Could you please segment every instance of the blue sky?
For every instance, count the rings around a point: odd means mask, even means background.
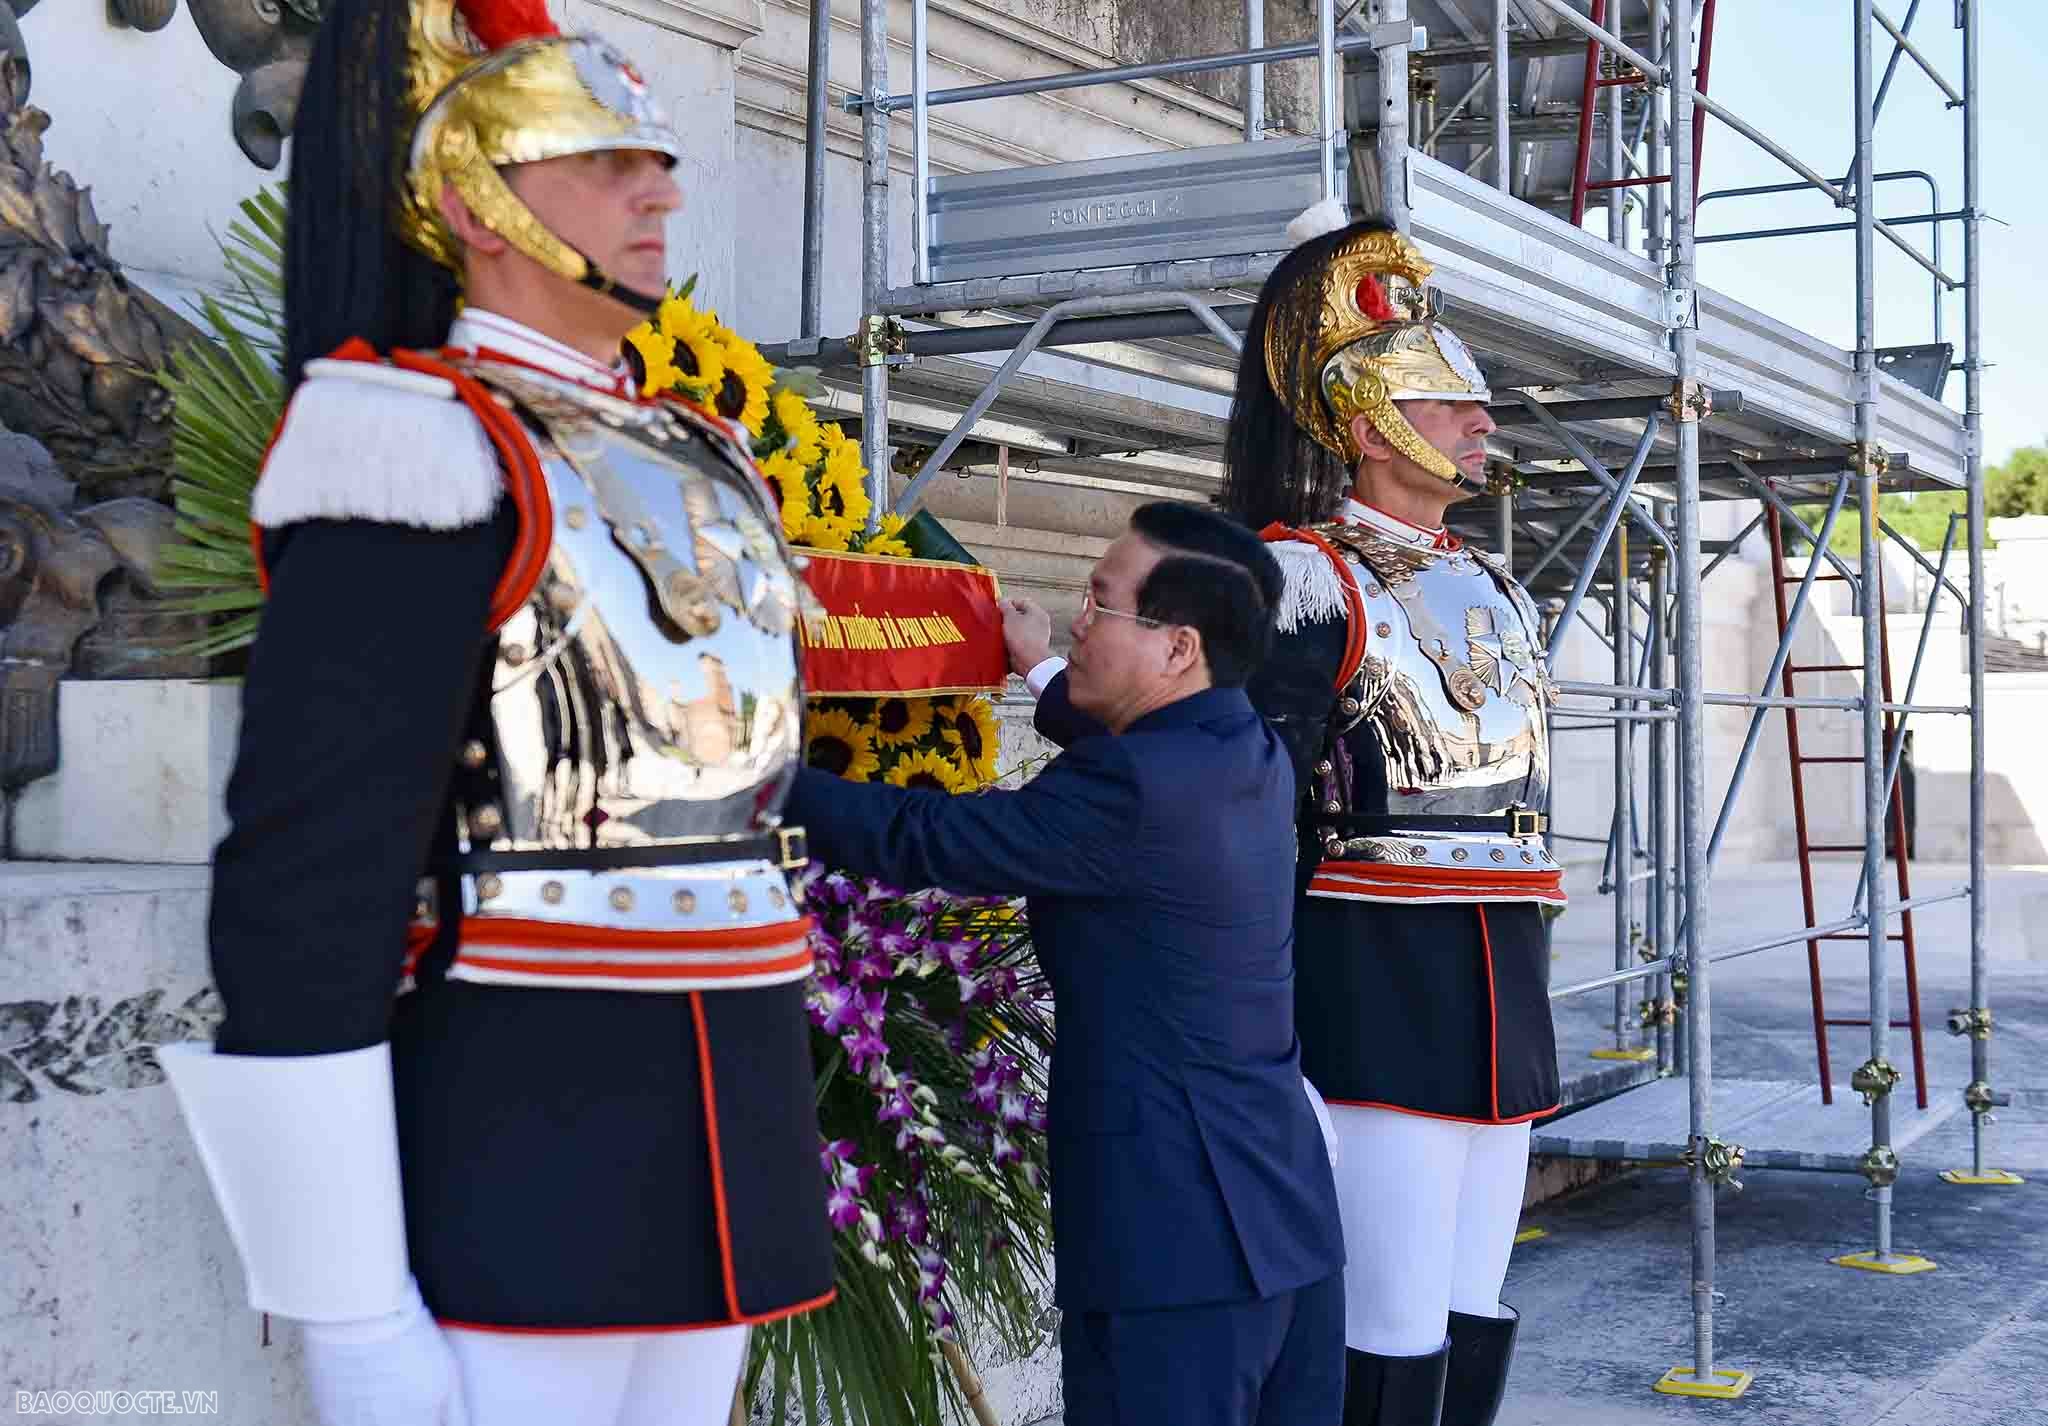
[[[1982,227],[1985,457],[1996,464],[2018,446],[2048,442],[2048,209],[2048,172],[2037,129],[2041,86],[2048,81],[2048,5],[2035,0],[1985,0],[1982,6],[1980,117],[1982,204],[1990,218]],[[1736,1],[1720,5],[1709,93],[1831,180],[1845,172],[1853,155],[1852,5],[1846,0]],[[1701,280],[1748,304],[1845,347],[1854,345],[1854,234],[1841,233],[1712,245],[1700,248]],[[1962,208],[1961,118],[1910,58],[1903,60],[1875,129],[1876,170],[1925,169],[1941,184],[1944,209]],[[1877,345],[1925,343],[1932,339],[1932,281],[1881,236],[1877,240]],[[1701,233],[1838,221],[1851,216],[1814,193],[1708,202],[1701,211]],[[1737,133],[1709,119],[1702,168],[1703,190],[1791,181],[1795,175]],[[1954,0],[1922,0],[1911,38],[1961,91],[1961,32],[1952,28]],[[1925,184],[1881,184],[1879,217],[1926,211]],[[1961,347],[1964,305],[1959,291],[1946,299],[1944,338]],[[1953,223],[1943,231],[1943,266],[1961,274],[1962,224]],[[1877,28],[1872,84],[1881,78],[1891,40]],[[1903,22],[1910,0],[1879,0],[1891,18]],[[1960,410],[1964,378],[1954,374],[1947,399]],[[1900,230],[1925,251],[1927,226]]]

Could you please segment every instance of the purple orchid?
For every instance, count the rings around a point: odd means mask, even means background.
[[[919,1302],[932,1302],[937,1300],[943,1292],[948,1273],[948,1266],[943,1256],[928,1245],[917,1246],[915,1254],[919,1273]]]
[[[839,1035],[860,1023],[863,1010],[860,993],[850,986],[821,976],[813,980],[806,1004],[813,1023],[826,1034]]]
[[[908,1082],[900,1081],[880,1097],[881,1106],[877,1113],[877,1122],[883,1124],[915,1118],[916,1108],[906,1087]]]
[[[900,926],[885,926],[873,938],[872,944],[876,950],[893,958],[899,959],[915,955],[920,948],[918,940]]]
[[[929,1228],[929,1206],[921,1194],[890,1195],[889,1226],[892,1235],[914,1245],[926,1244]]]
[[[821,878],[814,889],[814,894],[818,899],[836,905],[845,905],[859,898],[862,890],[860,884],[851,877],[839,871],[830,871]]]
[[[829,1221],[834,1229],[841,1232],[847,1231],[860,1221],[863,1209],[858,1196],[849,1187],[833,1187],[828,1193],[827,1205]]]
[[[855,982],[886,981],[894,977],[896,969],[895,959],[872,945],[868,950],[855,959],[845,964],[843,973]]]
[[[862,1025],[841,1035],[839,1039],[846,1052],[848,1066],[855,1074],[866,1073],[873,1067],[886,1067],[886,1060],[890,1048],[886,1040],[874,1030]]]

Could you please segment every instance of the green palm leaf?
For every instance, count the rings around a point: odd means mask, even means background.
[[[193,344],[177,354],[159,378],[175,401],[172,492],[178,540],[163,550],[155,576],[179,596],[170,604],[176,611],[214,615],[205,633],[181,652],[209,655],[231,652],[253,641],[263,596],[250,531],[250,503],[264,454],[283,409],[281,366],[283,345],[282,259],[286,210],[281,190],[268,187],[244,202],[220,244],[232,287],[226,295],[203,299],[198,310],[213,344]]]

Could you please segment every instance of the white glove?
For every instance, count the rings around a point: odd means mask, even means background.
[[[1333,1171],[1339,1167],[1340,1159],[1339,1145],[1332,1120],[1322,1097],[1312,1084],[1304,1077],[1302,1081],[1305,1093],[1311,1105],[1324,1139],[1329,1160]]]
[[[408,1279],[406,1303],[397,1311],[382,1317],[337,1323],[302,1323],[307,1378],[321,1426],[468,1426],[457,1361],[439,1326],[427,1312],[415,1282]]]

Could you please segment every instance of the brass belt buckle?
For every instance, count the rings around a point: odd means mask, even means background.
[[[806,830],[801,827],[778,827],[775,833],[780,852],[780,867],[785,870],[796,870],[808,865],[809,859]]]
[[[1547,827],[1547,819],[1542,813],[1520,809],[1512,809],[1509,814],[1512,837],[1521,838],[1541,835]]]

